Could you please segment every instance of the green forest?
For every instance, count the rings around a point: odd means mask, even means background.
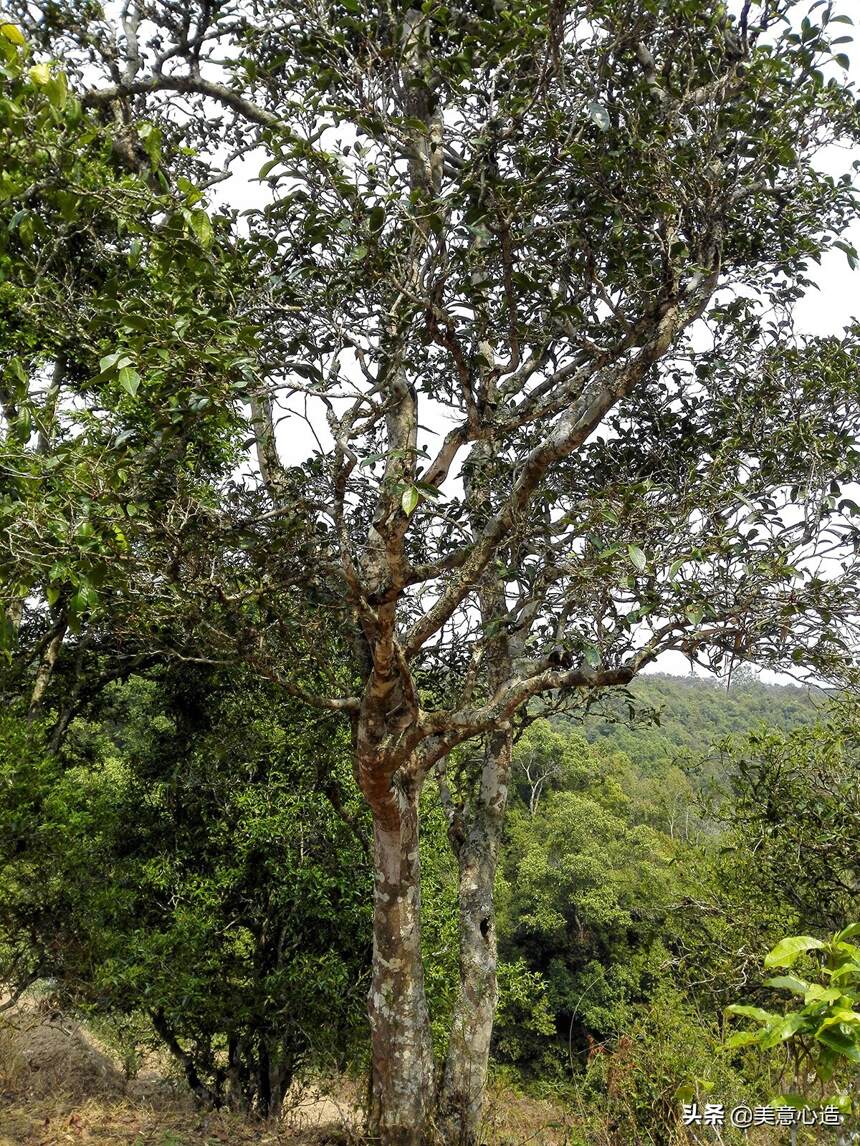
[[[634,685],[636,723],[614,704],[605,714],[535,720],[515,738],[508,818],[496,882],[500,989],[491,1056],[493,1089],[549,1104],[535,1130],[548,1142],[685,1142],[682,1099],[761,1107],[768,1097],[805,1086],[792,1054],[730,1043],[740,1025],[725,1009],[739,1002],[784,1010],[761,959],[786,934],[828,935],[857,914],[860,795],[856,708],[801,687],[765,685],[744,674],[731,688],[703,679],[648,675]],[[38,983],[37,1004],[82,1018],[133,1079],[153,1047],[170,1051],[172,1078],[202,1103],[258,1115],[277,1115],[295,1080],[367,1078],[366,1001],[371,949],[371,819],[350,785],[348,744],[256,682],[206,670],[158,669],[108,686],[71,725],[60,755],[51,754],[41,729],[10,713],[3,718],[3,886],[0,904],[3,967],[12,984]],[[456,1000],[458,879],[439,796],[428,790],[423,815],[423,942],[434,1043],[443,1050]],[[854,1085],[850,1058],[827,1086]]]
[[[362,1146],[684,1146],[854,1143],[860,1130],[860,322],[838,328],[834,266],[860,264],[860,102],[849,0],[110,0],[7,0],[0,9],[0,1146],[276,1144]],[[818,293],[827,331],[807,334],[802,309]]]

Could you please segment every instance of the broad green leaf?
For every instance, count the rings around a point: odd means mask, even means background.
[[[99,362],[100,369],[99,380],[103,380],[108,378],[116,371],[132,365],[133,360],[125,351],[119,351],[103,357]]]
[[[768,1049],[794,1036],[800,1029],[805,1028],[809,1029],[811,1025],[807,1017],[800,1013],[792,1013],[785,1016],[764,1031],[759,1041],[762,1049]]]
[[[830,973],[831,982],[856,976],[860,979],[860,963],[853,961],[845,963]]]
[[[193,231],[201,245],[207,248],[211,245],[213,237],[213,230],[211,222],[207,213],[202,210],[196,210],[191,213],[190,223]]]
[[[754,1006],[738,1004],[731,1004],[726,1009],[728,1013],[753,1019],[760,1023],[767,1024],[781,1017]]]
[[[23,46],[26,41],[21,31],[16,25],[9,23],[2,23],[0,26],[0,34],[8,41],[19,46]]]
[[[437,501],[443,496],[440,490],[432,484],[420,481],[416,481],[416,487],[420,492],[423,497],[433,501]]]
[[[802,1111],[807,1108],[808,1104],[807,1100],[801,1095],[793,1093],[787,1093],[771,1097],[768,1102],[768,1106],[775,1108],[781,1106],[787,1106],[793,1109]]]
[[[689,559],[687,556],[682,556],[674,561],[670,566],[669,575],[669,580],[674,580],[678,572]]]
[[[851,924],[838,933],[834,938],[834,942],[839,943],[860,935],[860,922]]]
[[[765,981],[764,985],[769,987],[788,990],[797,995],[804,996],[809,989],[810,985],[806,982],[791,976],[778,976]]]
[[[128,366],[124,366],[119,370],[118,377],[119,384],[128,392],[130,396],[134,397],[139,387],[141,380],[140,374],[134,369]]]
[[[818,1033],[830,1027],[841,1024],[854,1025],[860,1023],[860,1014],[851,1010],[843,1009],[839,1009],[826,1018],[820,1025],[817,1032]]]
[[[853,1039],[831,1027],[815,1034],[815,1039],[842,1057],[856,1063],[860,1063],[860,1049]]]
[[[738,1048],[759,1042],[762,1032],[760,1031],[739,1031],[729,1036],[725,1041],[725,1046],[729,1048]]]
[[[647,563],[647,559],[645,554],[642,549],[635,545],[628,545],[628,556],[633,565],[640,571],[644,570]]]
[[[68,89],[65,73],[59,72],[55,75],[51,76],[48,82],[45,86],[45,91],[49,101],[52,106],[57,109],[61,109],[64,105],[68,96]]]
[[[793,936],[784,938],[765,956],[764,963],[765,967],[790,967],[804,952],[821,948],[825,945],[819,940],[811,936]]]
[[[32,82],[38,85],[43,86],[49,83],[51,79],[51,69],[48,63],[43,62],[33,66],[29,69],[28,74]]]
[[[835,1002],[841,995],[841,991],[837,988],[826,988],[818,984],[812,984],[808,988],[805,994],[804,1002],[808,1005],[814,1003],[826,1003]]]
[[[401,499],[401,505],[404,513],[408,516],[413,512],[418,503],[420,495],[419,492],[415,486],[409,486],[403,492]]]

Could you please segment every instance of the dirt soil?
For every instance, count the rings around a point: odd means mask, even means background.
[[[292,1092],[278,1126],[254,1124],[230,1113],[200,1113],[158,1059],[147,1061],[135,1079],[128,1082],[106,1049],[84,1028],[62,1016],[45,1013],[35,1006],[22,1006],[0,1016],[0,1146],[54,1146],[61,1143],[92,1143],[137,1146],[209,1146],[218,1143],[262,1143],[310,1146],[339,1143],[349,1146],[357,1140],[358,1112],[346,1092],[326,1094],[311,1086]]]
[[[279,1124],[262,1125],[225,1112],[204,1113],[194,1107],[182,1082],[173,1079],[168,1060],[156,1056],[146,1059],[134,1080],[127,1080],[109,1052],[86,1028],[33,1003],[0,1014],[0,1146],[54,1146],[89,1143],[104,1146],[250,1146],[361,1146],[360,1088],[340,1079],[325,1089],[309,1085],[291,1091]],[[491,1087],[482,1138],[486,1146],[620,1146],[604,1126],[587,1125],[565,1106]],[[750,1133],[747,1146],[785,1146],[785,1135]],[[837,1146],[838,1135],[829,1135],[828,1146]]]

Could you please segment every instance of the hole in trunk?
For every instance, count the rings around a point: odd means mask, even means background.
[[[490,922],[488,918],[482,918],[480,922],[480,930],[482,935],[485,940],[488,939],[490,931]]]

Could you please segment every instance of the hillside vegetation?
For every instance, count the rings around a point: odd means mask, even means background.
[[[721,1101],[760,1105],[779,1090],[779,1071],[756,1051],[727,1052],[724,1008],[734,1000],[764,998],[759,959],[783,934],[842,926],[859,903],[829,876],[856,870],[857,760],[836,715],[821,727],[822,698],[799,688],[739,682],[729,691],[708,682],[655,675],[633,686],[638,724],[591,715],[583,727],[564,715],[532,723],[516,741],[510,813],[497,882],[501,996],[493,1048],[494,1095],[511,1089],[549,1107],[540,1117],[567,1127],[559,1142],[686,1142],[678,1095],[718,1093]],[[130,1081],[156,1056],[162,1079],[238,1109],[255,1103],[265,1056],[281,1055],[284,1089],[363,1073],[370,920],[361,909],[367,880],[367,825],[360,806],[349,800],[334,745],[329,800],[312,801],[302,787],[318,764],[319,743],[302,735],[293,715],[206,670],[137,678],[111,688],[87,719],[74,722],[61,760],[41,757],[31,735],[16,744],[14,719],[6,715],[2,817],[6,826],[0,904],[5,968],[31,966],[40,1005],[83,1021]],[[443,1045],[455,996],[457,880],[442,807],[431,788],[424,806],[425,949],[435,1037]],[[828,812],[835,839],[823,866],[792,861],[805,800],[815,799],[822,757],[829,759]],[[774,765],[781,771],[784,803],[766,807],[754,795]],[[18,1054],[17,1074],[7,1069],[6,1090],[20,1099],[32,1084]],[[284,1000],[270,1027],[264,1000]]]

